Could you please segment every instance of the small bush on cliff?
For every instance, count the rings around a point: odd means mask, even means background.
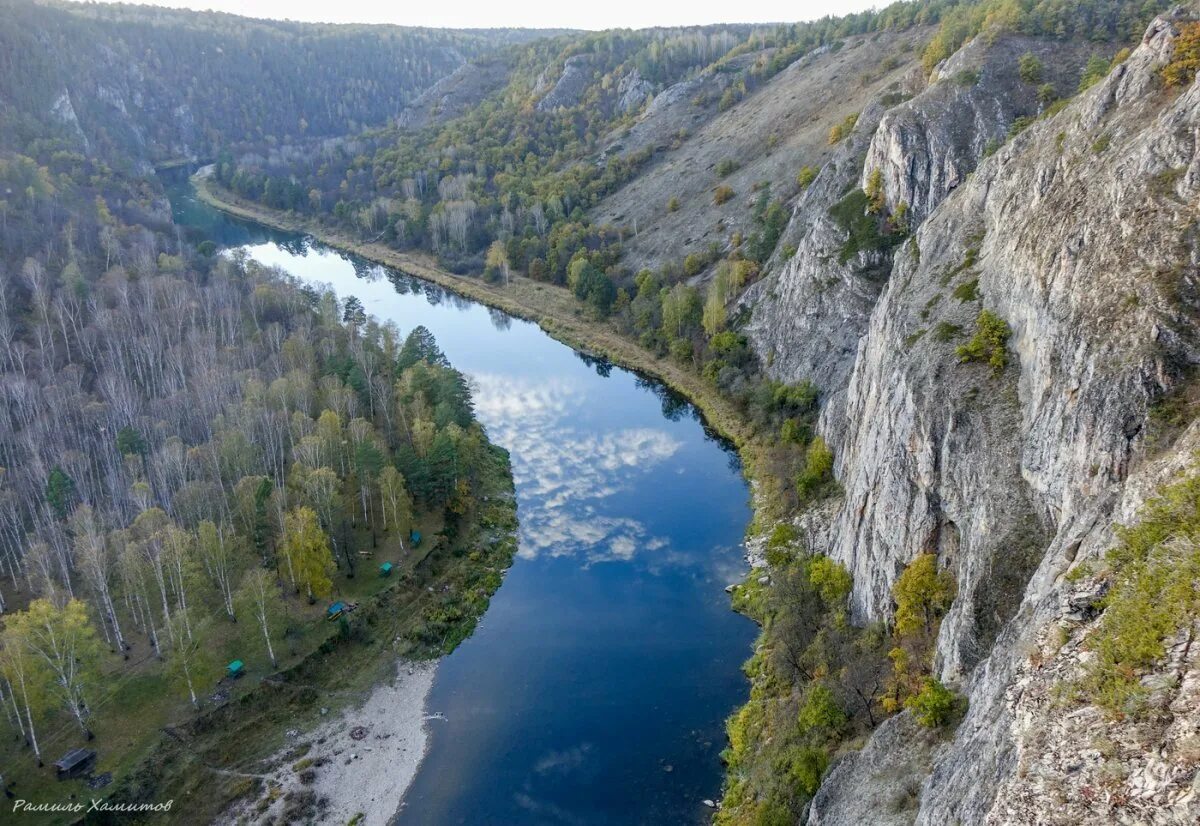
[[[1018,73],[1021,80],[1026,83],[1032,85],[1040,83],[1042,79],[1044,71],[1044,67],[1040,59],[1035,55],[1030,52],[1026,52],[1018,58]]]
[[[906,701],[905,706],[913,712],[913,716],[920,725],[931,728],[942,726],[950,722],[957,714],[960,704],[959,698],[934,677],[927,677],[924,681],[921,690]]]
[[[838,257],[839,263],[844,265],[861,252],[872,252],[890,249],[903,239],[903,234],[886,232],[887,222],[879,216],[872,214],[870,196],[863,190],[855,188],[829,210],[830,215],[847,234],[847,239],[843,244]]]
[[[935,554],[922,554],[907,566],[893,586],[893,598],[896,604],[893,634],[895,644],[888,656],[892,663],[892,673],[883,702],[884,709],[890,713],[899,710],[923,690],[925,679],[930,676],[933,649],[942,618],[950,609],[957,591],[955,579],[948,570],[940,570]]]
[[[813,166],[805,165],[798,171],[796,182],[798,187],[802,190],[807,189],[815,179],[817,175],[817,171]]]
[[[839,143],[850,134],[857,122],[859,115],[857,112],[847,116],[843,121],[831,128],[828,138],[829,145],[833,145]]]
[[[867,208],[869,213],[878,215],[883,212],[886,205],[886,194],[884,189],[881,169],[877,168],[872,171],[868,177],[864,192],[867,198]]]
[[[983,362],[991,366],[994,376],[1002,373],[1007,365],[1007,354],[1006,343],[1011,334],[1010,326],[1000,317],[988,310],[983,309],[977,318],[975,335],[969,341],[955,349],[961,363],[976,362]]]
[[[713,201],[715,205],[719,206],[724,204],[733,198],[735,194],[733,189],[726,185],[721,185],[714,190]]]
[[[961,302],[968,302],[978,300],[980,295],[978,288],[978,277],[959,284],[953,292],[953,296]]]
[[[1113,583],[1101,606],[1105,607],[1096,631],[1084,643],[1095,655],[1084,677],[1076,685],[1078,699],[1089,700],[1116,714],[1136,714],[1143,709],[1148,690],[1140,678],[1166,655],[1167,642],[1200,615],[1200,485],[1200,472],[1185,480],[1169,486],[1143,508],[1138,524],[1117,529],[1118,543],[1107,556]]]
[[[832,473],[833,455],[822,437],[817,436],[808,447],[805,458],[805,464],[796,480],[796,492],[802,502],[815,500],[831,492],[834,483]]]
[[[1167,86],[1186,86],[1193,82],[1200,67],[1200,20],[1183,24],[1175,41],[1172,60],[1161,71],[1161,75]]]
[[[1088,61],[1081,76],[1078,91],[1083,92],[1103,79],[1109,73],[1111,63],[1098,55],[1092,55]]]
[[[956,594],[956,585],[953,575],[947,570],[939,570],[936,556],[930,552],[919,556],[909,564],[893,586],[893,596],[896,602],[895,625],[897,634],[903,637],[921,636],[930,639],[934,636],[941,619],[949,609]]]

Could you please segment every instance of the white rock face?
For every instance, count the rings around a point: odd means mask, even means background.
[[[1173,756],[1200,721],[1192,690],[1198,681],[1196,657],[1180,649],[1164,668],[1179,679],[1165,703],[1179,713],[1162,732],[1136,733],[1149,757],[1129,761],[1126,791],[1099,803],[1087,799],[1090,774],[1065,756],[1102,727],[1085,708],[1076,722],[1047,700],[1054,681],[1078,667],[1077,640],[1087,633],[1062,577],[1071,565],[1110,547],[1112,521],[1131,518],[1148,493],[1192,457],[1192,433],[1174,442],[1153,429],[1150,406],[1180,388],[1200,356],[1197,321],[1200,316],[1200,86],[1164,91],[1157,72],[1172,53],[1177,24],[1168,15],[1152,24],[1142,45],[1106,79],[1051,118],[1037,121],[985,159],[983,147],[1023,112],[1028,92],[1000,69],[1033,45],[1013,40],[993,63],[976,43],[943,66],[942,76],[981,66],[976,87],[942,79],[911,101],[864,120],[840,168],[825,169],[795,210],[798,254],[754,292],[753,341],[780,378],[815,380],[827,396],[820,426],[836,455],[835,471],[845,493],[824,527],[810,527],[809,536],[854,574],[853,611],[859,620],[889,617],[894,579],[915,556],[931,551],[956,577],[960,592],[940,631],[935,666],[940,676],[968,696],[970,710],[951,741],[914,756],[891,722],[878,730],[860,757],[835,766],[809,812],[813,825],[872,821],[855,800],[878,800],[905,787],[901,778],[881,770],[890,751],[922,786],[903,823],[1113,822],[1129,811],[1128,822],[1196,822],[1195,771]],[[876,261],[839,263],[829,257],[844,236],[827,218],[829,199],[847,173],[862,187],[872,168],[880,168],[889,205],[909,204],[915,238]],[[982,308],[1004,319],[1011,329],[1004,369],[960,362],[955,348],[969,339]],[[1052,655],[1054,672],[1032,668],[1029,653],[1045,642],[1048,625],[1075,616],[1075,646]],[[864,262],[884,270],[880,288],[866,289],[861,274]],[[1069,59],[1049,69],[1058,84],[1070,81]],[[1018,773],[1037,769],[1037,784]]]
[[[51,114],[65,125],[80,142],[85,152],[89,151],[89,142],[81,127],[68,90],[64,88],[50,107]]]
[[[561,74],[554,84],[536,106],[539,111],[548,112],[559,108],[575,106],[579,103],[591,79],[593,59],[589,53],[571,56],[566,60]],[[539,78],[538,87],[542,86],[547,81],[543,78]]]

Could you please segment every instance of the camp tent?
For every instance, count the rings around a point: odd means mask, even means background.
[[[240,659],[230,662],[227,668],[227,675],[231,678],[237,678],[243,675],[245,671],[244,663]]]
[[[344,603],[339,601],[332,604],[327,611],[327,619],[332,620],[340,616],[346,611],[346,607]]]
[[[380,567],[380,576],[387,577],[391,575],[393,568],[393,564],[390,562],[384,562]]]
[[[411,544],[414,548],[419,546],[421,542],[421,532],[413,530],[410,534],[410,540]]]

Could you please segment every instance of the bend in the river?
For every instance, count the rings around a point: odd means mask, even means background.
[[[733,450],[708,434],[692,406],[659,384],[587,357],[554,340],[537,327],[414,278],[323,247],[312,239],[233,219],[197,201],[182,181],[171,191],[177,222],[310,282],[330,284],[340,297],[356,296],[372,314],[407,331],[420,323],[431,330],[455,367],[471,376],[478,413],[492,440],[511,451],[521,527],[518,557],[475,634],[441,663],[428,707],[446,718],[431,721],[430,749],[397,817],[403,824],[624,824],[705,822],[711,812],[701,801],[720,797],[723,720],[744,698],[747,686],[739,666],[749,652],[755,628],[730,610],[724,587],[744,574],[740,543],[749,514],[748,493]]]

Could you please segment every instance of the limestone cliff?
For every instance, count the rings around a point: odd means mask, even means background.
[[[915,556],[932,551],[958,581],[958,597],[941,627],[934,668],[969,699],[969,711],[950,742],[917,744],[901,734],[904,716],[881,726],[862,753],[834,767],[810,809],[810,824],[878,822],[880,795],[893,798],[897,822],[942,823],[1196,822],[1195,762],[1180,746],[1197,732],[1197,657],[1182,638],[1163,669],[1176,675],[1163,703],[1175,716],[1158,730],[1124,726],[1130,763],[1099,795],[1090,741],[1104,722],[1086,705],[1067,718],[1049,698],[1053,685],[1080,668],[1079,641],[1090,632],[1063,577],[1073,565],[1101,556],[1112,543],[1111,523],[1130,519],[1153,488],[1189,462],[1196,438],[1156,426],[1153,408],[1183,390],[1197,360],[1200,188],[1200,85],[1167,90],[1158,73],[1173,54],[1179,20],[1198,16],[1192,8],[1156,19],[1130,57],[1052,116],[1027,123],[1040,109],[1033,87],[1016,76],[1017,55],[1040,54],[1049,82],[1070,92],[1091,47],[1041,44],[1019,38],[975,41],[945,63],[922,93],[884,112],[866,111],[853,136],[797,203],[793,222],[798,251],[751,294],[753,342],[781,379],[815,378],[827,393],[821,427],[833,449],[844,498],[812,535],[854,574],[853,613],[862,620],[888,617],[894,579]],[[846,234],[830,217],[830,205],[848,186],[865,187],[877,169],[889,211],[906,204],[911,237],[899,245],[840,263],[830,258]],[[1003,363],[962,363],[956,348],[970,338],[983,309],[1006,321],[1011,334]],[[1046,639],[1064,622],[1068,644],[1051,651]]]

